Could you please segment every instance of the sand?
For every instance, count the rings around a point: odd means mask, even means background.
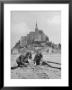
[[[13,69],[11,69],[11,79],[61,79],[61,54],[51,54],[43,53],[43,61],[47,62],[48,64],[52,66],[53,67],[51,67],[47,65],[39,65],[37,66],[32,63],[32,62],[26,67],[20,67]],[[17,66],[16,61],[16,60],[19,55],[20,54],[16,55],[11,55],[11,67],[13,67]]]

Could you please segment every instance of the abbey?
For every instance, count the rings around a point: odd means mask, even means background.
[[[34,32],[30,32],[30,33],[26,35],[28,36],[22,36],[20,42],[20,44],[23,48],[26,44],[27,45],[37,42],[40,42],[41,43],[49,41],[49,40],[48,36],[45,35],[42,29],[41,31],[38,27],[37,23],[36,21],[35,31]]]

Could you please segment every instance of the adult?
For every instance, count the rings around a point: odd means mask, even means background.
[[[29,64],[28,58],[31,59],[32,57],[30,52],[27,52],[25,56],[24,55],[20,55],[17,59],[16,62],[18,65],[18,67],[23,66],[27,66],[27,64]]]
[[[35,56],[34,60],[34,64],[39,65],[40,65],[41,60],[43,56],[42,55],[41,53],[37,52],[37,54]]]

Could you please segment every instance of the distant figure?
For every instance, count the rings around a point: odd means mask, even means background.
[[[16,61],[18,65],[18,67],[23,66],[27,66],[27,64],[29,64],[28,58],[31,59],[32,57],[30,52],[27,52],[25,56],[24,55],[20,55],[17,59]]]
[[[43,57],[41,53],[37,52],[37,54],[35,56],[34,60],[34,64],[39,65],[40,65],[40,62],[42,58]]]

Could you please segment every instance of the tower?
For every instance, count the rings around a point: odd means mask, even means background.
[[[36,21],[35,32],[39,31],[38,30],[38,28],[37,23]]]

